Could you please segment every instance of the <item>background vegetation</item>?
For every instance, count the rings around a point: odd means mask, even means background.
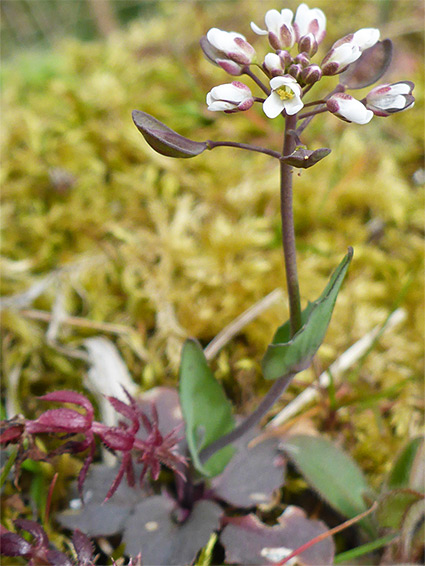
[[[205,345],[227,324],[274,289],[284,287],[279,220],[278,167],[269,157],[220,148],[192,160],[175,160],[159,156],[148,147],[131,121],[132,109],[144,110],[191,139],[228,139],[279,148],[283,123],[269,120],[256,108],[239,115],[217,115],[206,110],[205,95],[214,86],[230,80],[203,58],[198,42],[211,26],[241,32],[255,43],[248,22],[262,23],[265,11],[277,2],[149,2],[133,21],[97,40],[83,41],[75,37],[52,38],[49,50],[31,47],[12,54],[13,39],[10,35],[2,68],[2,292],[4,296],[2,343],[3,397],[9,418],[19,412],[31,417],[41,409],[36,396],[54,389],[68,388],[84,391],[88,367],[83,354],[86,338],[105,335],[116,345],[132,377],[142,390],[161,384],[176,385],[180,348],[186,336],[194,336]],[[348,0],[344,2],[314,2],[328,15],[327,45],[359,27],[377,27],[394,41],[395,57],[384,81],[414,80],[415,108],[389,118],[376,118],[367,126],[347,124],[330,115],[317,116],[303,138],[310,148],[331,147],[333,153],[311,171],[303,171],[295,181],[295,209],[302,302],[315,299],[350,244],[356,253],[315,366],[299,375],[280,403],[285,405],[337,357],[400,306],[407,313],[404,321],[374,344],[370,352],[345,375],[331,396],[325,391],[316,407],[298,420],[325,433],[349,450],[375,485],[379,484],[394,454],[408,438],[419,434],[423,420],[423,119],[422,2]],[[276,327],[288,316],[285,298],[251,323],[221,351],[213,366],[240,412],[249,411],[264,388],[258,363]]]

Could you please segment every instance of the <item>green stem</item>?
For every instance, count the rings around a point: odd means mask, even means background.
[[[302,326],[300,295],[297,270],[293,206],[293,194],[292,190],[293,174],[293,167],[281,160],[280,171],[281,171],[280,180],[281,208],[282,232],[282,240],[289,302],[291,335],[296,334]],[[297,116],[286,116],[284,145],[283,150],[283,156],[289,155],[295,150],[296,140],[292,132],[296,128]]]

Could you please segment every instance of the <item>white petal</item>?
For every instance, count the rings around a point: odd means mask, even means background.
[[[362,51],[371,47],[376,44],[379,39],[380,35],[380,31],[375,28],[364,28],[355,32],[353,36],[353,42],[357,44]]]
[[[409,84],[403,82],[397,83],[396,83],[390,86],[390,93],[394,95],[410,94],[411,90],[411,86]]]
[[[286,76],[281,76],[275,77],[270,80],[270,85],[273,90],[275,90],[280,87],[286,85],[284,86],[288,86],[292,89],[298,84],[295,78],[289,75],[284,75]]]
[[[253,32],[259,35],[268,35],[268,31],[260,28],[253,22],[252,21],[250,25]]]
[[[359,124],[366,124],[371,120],[373,116],[373,112],[369,110],[359,101],[353,98],[347,100],[342,98],[338,98],[339,110],[338,114],[351,122]]]
[[[271,118],[275,118],[281,113],[284,108],[283,102],[280,98],[279,95],[274,92],[272,92],[268,98],[264,101],[263,106],[263,110],[267,117]]]
[[[361,51],[358,45],[354,43],[343,43],[343,44],[335,48],[327,63],[336,62],[340,64],[340,66],[345,66],[350,64],[358,59],[361,55]]]
[[[221,100],[217,100],[208,106],[208,110],[213,111],[222,111],[235,109],[235,104],[229,103],[231,102],[226,102]]]
[[[288,115],[293,115],[300,111],[303,107],[304,105],[301,99],[300,98],[295,96],[294,98],[286,100],[284,102],[285,109]]]

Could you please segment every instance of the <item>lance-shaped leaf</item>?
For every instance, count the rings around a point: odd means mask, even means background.
[[[221,473],[233,455],[235,449],[229,445],[217,452],[202,465],[199,456],[200,451],[229,432],[234,428],[234,423],[231,404],[227,398],[221,385],[215,378],[208,365],[202,349],[196,341],[190,339],[185,342],[182,352],[179,389],[181,406],[186,427],[186,438],[195,468],[206,476],[214,476]]]
[[[322,148],[315,150],[308,150],[302,147],[299,147],[291,154],[287,156],[280,158],[280,160],[294,167],[299,168],[308,168],[314,165],[325,157],[331,153],[331,149],[327,148]]]
[[[203,152],[207,147],[206,142],[197,142],[184,137],[179,134],[152,116],[142,111],[134,110],[132,114],[133,121],[137,128],[142,134],[147,142],[154,150],[163,155],[178,158],[187,158],[196,156]]]
[[[418,437],[411,440],[397,457],[386,481],[386,489],[407,488],[419,490],[423,489],[425,474],[425,441],[423,437]]]
[[[311,487],[317,491],[333,508],[349,519],[367,510],[368,506],[364,496],[371,496],[371,490],[361,470],[350,456],[326,438],[303,435],[288,437],[281,446],[285,452]],[[372,535],[373,531],[372,522],[367,518],[361,521],[360,525]]]
[[[266,379],[274,380],[290,373],[297,373],[307,368],[310,364],[313,357],[323,341],[329,324],[338,293],[343,281],[354,251],[350,247],[348,253],[333,274],[328,284],[319,299],[307,306],[302,313],[303,327],[291,338],[290,333],[290,325],[289,320],[277,330],[272,342],[269,346],[262,361],[263,374]]]
[[[360,58],[350,65],[345,71],[340,74],[340,83],[351,89],[358,89],[366,87],[373,84],[381,78],[388,68],[391,62],[393,50],[392,40],[386,39],[377,43],[373,46],[363,52]]]

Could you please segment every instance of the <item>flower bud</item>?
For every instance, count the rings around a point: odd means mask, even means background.
[[[303,69],[304,68],[306,67],[310,64],[310,60],[308,56],[305,52],[301,52],[303,53],[300,53],[295,57],[294,62],[301,65]]]
[[[300,77],[303,67],[299,64],[293,64],[289,67],[288,72],[289,74],[296,79],[299,79],[297,78]]]
[[[318,81],[322,78],[322,71],[318,65],[312,64],[302,70],[301,75],[301,80],[306,84],[312,84]]]
[[[411,93],[412,93],[414,87],[414,83],[410,81],[402,81],[391,85],[387,84],[376,87],[368,93],[365,100],[367,108],[372,111],[375,115],[386,117],[393,113],[400,112],[407,109],[413,105],[415,100]]]
[[[238,81],[235,81],[229,84],[225,84],[214,87],[207,95],[206,100],[208,106],[208,110],[213,111],[222,111],[229,113],[248,110],[253,105],[254,101],[251,91],[246,85]]]
[[[282,60],[277,53],[267,53],[264,59],[263,67],[266,72],[273,77],[285,74],[285,67],[282,63]]]
[[[310,57],[314,56],[318,49],[318,43],[313,33],[308,33],[300,38],[298,45],[300,52],[304,52],[310,56]]]
[[[366,124],[373,118],[373,112],[367,109],[362,102],[345,93],[337,93],[328,99],[326,103],[328,110],[343,120],[349,122],[353,122],[359,124]]]
[[[244,36],[235,32],[228,32],[220,30],[217,28],[211,28],[208,32],[200,41],[201,47],[204,53],[209,60],[222,68],[231,75],[239,75],[243,73],[243,68],[251,64],[255,58],[256,54],[254,49],[246,40]]]
[[[363,51],[374,45],[379,39],[380,34],[379,30],[372,28],[363,28],[352,34],[348,35],[334,43],[331,49],[324,58],[321,65],[322,69],[324,75],[334,75],[340,73],[346,69],[350,64],[359,59]]]
[[[308,34],[312,33],[318,45],[324,38],[326,33],[326,17],[322,10],[315,8],[311,9],[304,3],[297,8],[293,26],[295,31],[297,41],[300,42],[301,39]],[[302,51],[310,52],[303,47]]]
[[[289,9],[284,9],[280,12],[277,10],[273,9],[266,12],[265,18],[266,30],[259,28],[255,23],[251,22],[251,27],[254,32],[259,35],[268,35],[269,42],[272,47],[277,50],[287,48],[291,48],[295,42],[295,33],[291,23],[293,15],[293,12]]]

